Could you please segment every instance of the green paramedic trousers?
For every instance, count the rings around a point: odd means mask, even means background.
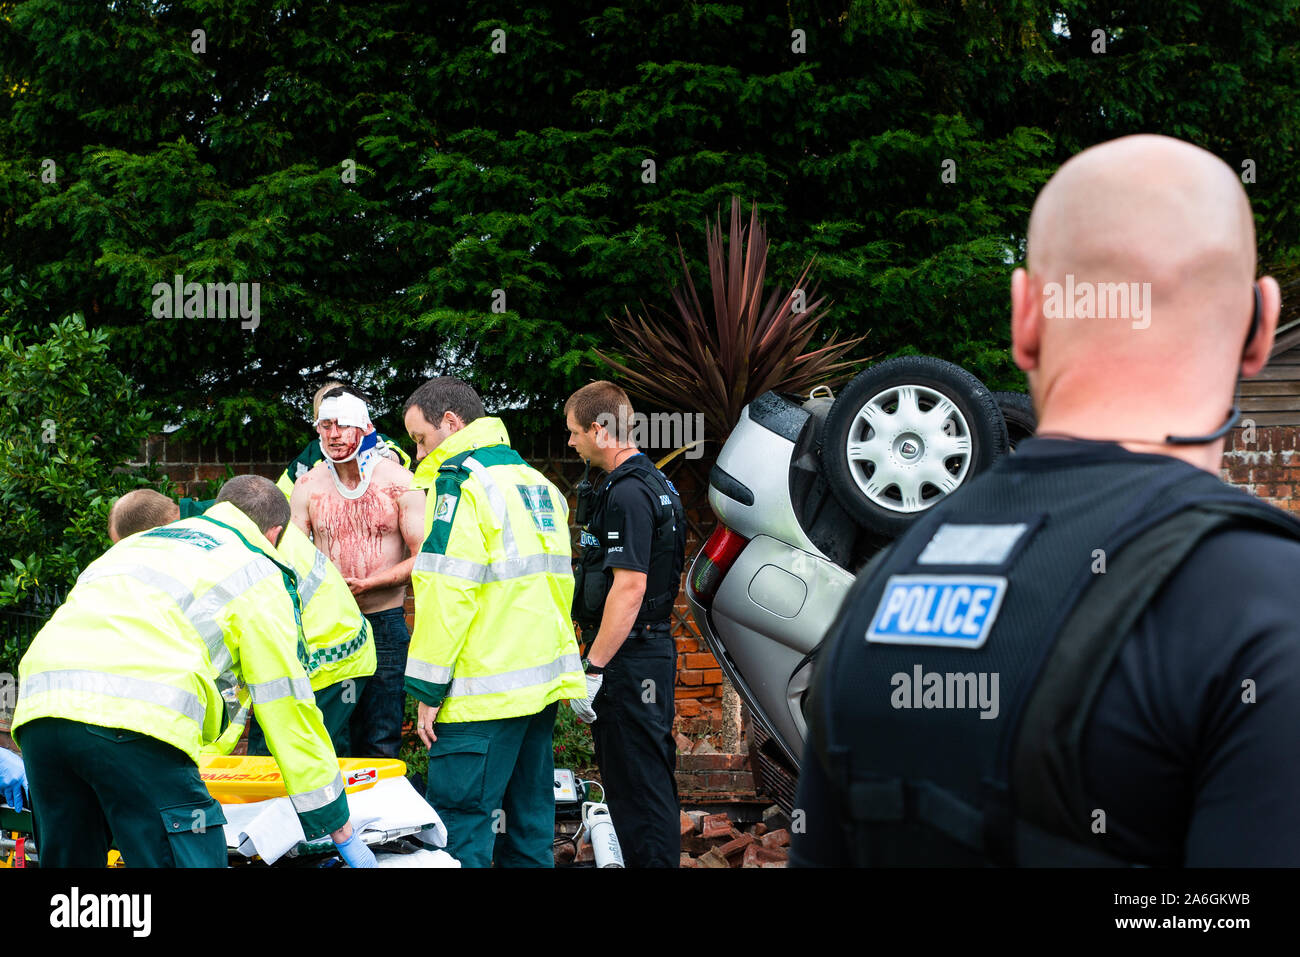
[[[104,868],[111,843],[117,847],[127,867],[226,867],[227,857],[221,807],[203,785],[197,766],[182,751],[142,733],[55,718],[38,718],[17,730],[32,795],[40,866]]]
[[[324,726],[329,735],[337,757],[351,757],[350,728],[350,719],[367,681],[366,676],[341,681],[323,688],[315,692],[315,702],[322,715]],[[263,733],[254,717],[250,715],[247,754],[254,756],[270,756],[270,751]]]
[[[553,867],[555,819],[553,733],[558,703],[552,703],[537,714],[507,719],[435,724],[436,740],[429,751],[426,797],[449,831],[446,851],[467,867]]]

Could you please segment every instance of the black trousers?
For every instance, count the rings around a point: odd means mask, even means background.
[[[613,823],[628,867],[678,867],[680,858],[680,814],[675,777],[676,751],[673,732],[676,648],[667,631],[644,638],[630,637],[606,666],[603,685],[592,703],[597,716],[592,728],[596,756]]]
[[[157,739],[136,732],[53,718],[39,718],[22,727],[19,732],[30,785],[41,867],[104,868],[111,841],[115,842],[127,867],[226,867],[227,860],[223,813],[202,782],[197,766],[185,753]]]

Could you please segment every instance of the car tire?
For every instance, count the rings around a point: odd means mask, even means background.
[[[1009,450],[1014,452],[1021,441],[1034,435],[1037,427],[1036,415],[1031,397],[1025,393],[1000,391],[992,393],[1003,415],[1008,434]]]
[[[1007,426],[990,391],[971,373],[954,364],[929,356],[906,356],[882,362],[855,376],[836,399],[822,429],[820,456],[827,482],[846,511],[867,531],[885,539],[895,538],[935,503],[990,466],[1008,450]]]

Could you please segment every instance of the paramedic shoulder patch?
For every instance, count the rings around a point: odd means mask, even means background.
[[[1007,585],[1007,578],[998,576],[948,575],[894,575],[889,578],[866,635],[867,642],[976,648],[984,644],[996,619]]]

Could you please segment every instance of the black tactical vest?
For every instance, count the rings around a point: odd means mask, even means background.
[[[1300,522],[1185,462],[1090,444],[1084,452],[1006,458],[955,497],[927,513],[857,578],[823,647],[809,710],[810,748],[806,761],[820,758],[845,800],[852,857],[858,865],[947,865],[1112,866],[1126,863],[1112,836],[1097,828],[1098,816],[1081,771],[1081,741],[1093,704],[1115,655],[1159,589],[1200,540],[1223,527],[1247,527],[1300,540]]]
[[[598,489],[590,513],[585,513],[581,502],[578,512],[591,515],[591,520],[583,529],[581,538],[582,550],[575,576],[573,618],[586,629],[598,627],[613,578],[612,572],[603,568],[607,543],[604,525],[609,492],[616,483],[634,478],[645,483],[656,501],[657,510],[644,599],[635,622],[638,626],[667,621],[679,590],[684,561],[686,524],[684,510],[675,487],[654,466],[645,454],[638,454],[610,473]]]

